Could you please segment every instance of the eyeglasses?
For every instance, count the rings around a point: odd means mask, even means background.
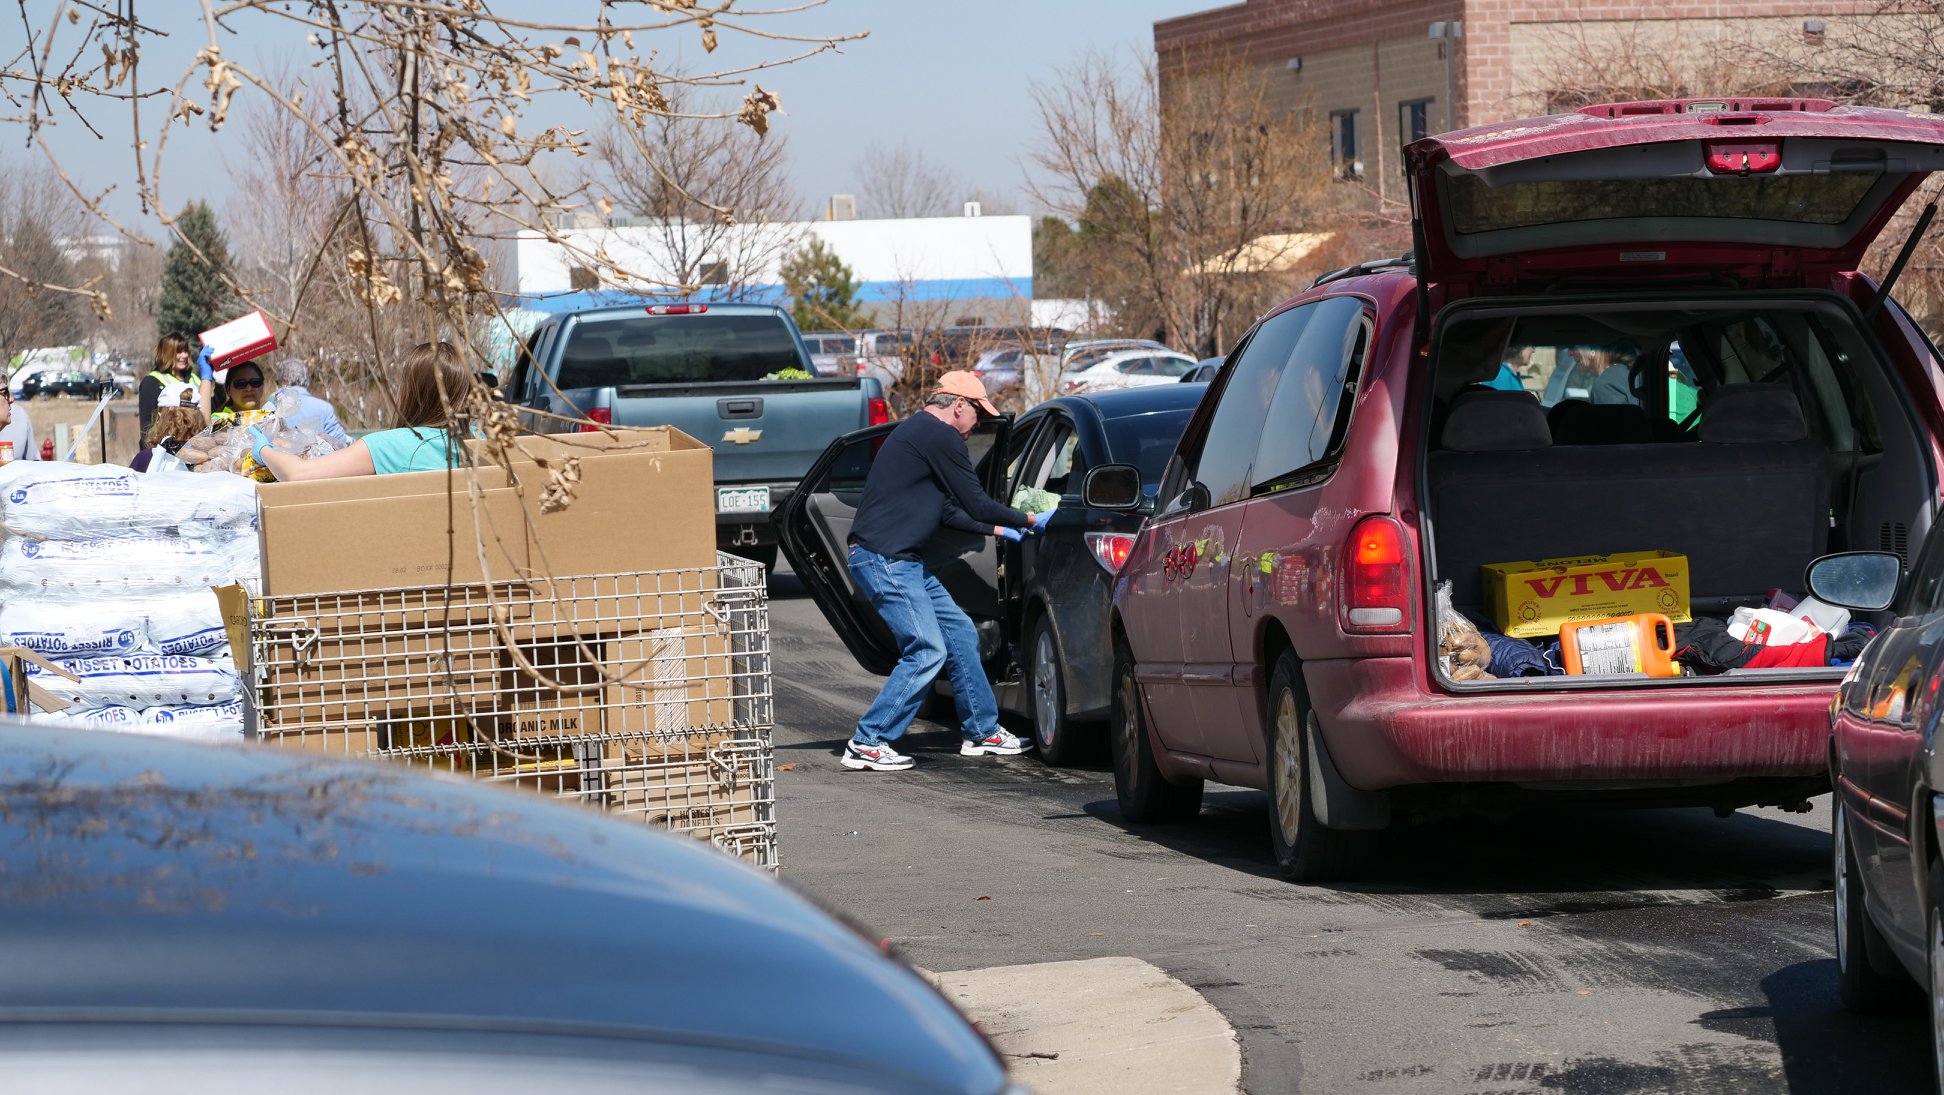
[[[260,377],[254,380],[233,380],[226,383],[226,387],[232,389],[260,389],[264,387],[264,380]]]

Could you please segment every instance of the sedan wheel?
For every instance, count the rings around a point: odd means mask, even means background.
[[[1029,649],[1031,653],[1030,680],[1034,733],[1040,758],[1047,764],[1062,765],[1069,763],[1076,752],[1071,725],[1066,716],[1061,660],[1050,620],[1043,614],[1033,628]]]
[[[1944,900],[1940,900],[1940,879],[1933,879],[1929,909],[1928,964],[1930,987],[1929,1009],[1932,1024],[1934,1069],[1938,1090],[1944,1093]]]
[[[1840,999],[1847,1009],[1864,1013],[1878,1012],[1893,1001],[1898,979],[1881,974],[1872,960],[1872,953],[1887,957],[1891,952],[1874,923],[1869,920],[1866,904],[1866,891],[1848,837],[1847,811],[1840,801],[1834,804],[1832,828],[1832,864],[1834,875],[1834,906]]]

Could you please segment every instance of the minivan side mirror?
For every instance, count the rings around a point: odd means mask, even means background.
[[[1143,502],[1143,487],[1140,469],[1131,464],[1106,464],[1089,470],[1083,482],[1082,498],[1089,508],[1128,512],[1138,510]]]
[[[1835,553],[1815,560],[1807,568],[1805,582],[1812,596],[1825,603],[1854,610],[1875,611],[1887,608],[1896,598],[1903,570],[1902,557],[1892,553],[1872,551]]]

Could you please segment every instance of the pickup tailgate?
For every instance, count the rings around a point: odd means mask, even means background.
[[[860,377],[843,377],[811,380],[635,385],[614,389],[613,421],[618,425],[671,425],[711,445],[715,452],[715,478],[718,483],[795,481],[800,478],[833,439],[869,424],[869,401]]]

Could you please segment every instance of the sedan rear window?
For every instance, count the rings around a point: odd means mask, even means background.
[[[574,328],[564,351],[556,383],[563,389],[669,383],[754,381],[781,370],[804,368],[788,324],[780,315],[705,314],[681,316],[641,316],[579,324]]]
[[[1151,489],[1158,485],[1167,461],[1174,451],[1192,413],[1192,407],[1108,419],[1103,422],[1112,461],[1133,464],[1140,469],[1143,482]]]
[[[1846,223],[1882,176],[1882,172],[1858,171],[1823,175],[1754,175],[1633,179],[1545,180],[1490,186],[1475,174],[1450,177],[1448,197],[1453,229],[1461,235],[1576,221],[1678,218],[1764,220],[1829,225]]]

